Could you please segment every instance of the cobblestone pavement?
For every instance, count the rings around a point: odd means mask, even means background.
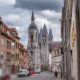
[[[31,76],[27,77],[22,77],[18,78],[17,76],[13,76],[11,80],[63,80],[65,79],[61,79],[59,75],[56,79],[53,73],[49,72],[43,72],[39,74],[35,74]]]

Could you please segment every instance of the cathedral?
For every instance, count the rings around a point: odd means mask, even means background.
[[[31,54],[33,59],[32,64],[32,68],[35,69],[42,69],[40,68],[44,67],[48,68],[49,66],[49,53],[50,49],[49,44],[51,44],[53,41],[53,35],[51,30],[50,28],[49,35],[46,27],[46,25],[45,23],[42,30],[42,27],[40,31],[38,31],[37,24],[36,26],[35,21],[34,12],[32,12],[31,23],[29,26],[28,31],[28,49]]]

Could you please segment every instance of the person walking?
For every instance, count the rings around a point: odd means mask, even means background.
[[[57,70],[56,72],[55,70],[55,76],[57,79],[58,74]]]

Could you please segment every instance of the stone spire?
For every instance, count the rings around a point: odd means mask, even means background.
[[[29,29],[37,29],[37,27],[35,23],[35,21],[34,12],[32,10],[31,22],[30,27],[29,25]]]
[[[53,36],[51,28],[50,27],[49,34],[49,41],[53,41]]]
[[[47,29],[45,24],[44,23],[43,32],[43,33],[47,33]]]
[[[33,10],[32,13],[31,21],[34,22],[35,21],[34,14]]]
[[[42,27],[40,30],[40,34],[42,34]]]

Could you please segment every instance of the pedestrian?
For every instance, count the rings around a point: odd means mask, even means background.
[[[59,72],[55,71],[55,77],[57,78],[58,73]]]

